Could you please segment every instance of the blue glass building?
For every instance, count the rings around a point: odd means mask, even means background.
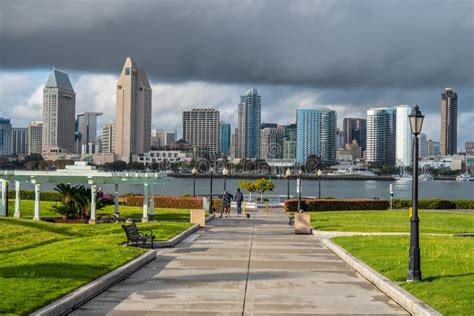
[[[220,154],[228,156],[229,155],[231,140],[231,125],[232,124],[221,121],[220,124]]]

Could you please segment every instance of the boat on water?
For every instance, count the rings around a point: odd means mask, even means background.
[[[430,174],[421,174],[418,179],[420,180],[418,181],[424,181],[424,182],[428,181],[432,181],[433,180],[433,176]]]
[[[474,181],[474,177],[473,179],[469,174],[465,173],[460,175],[459,174],[456,178],[456,181],[459,182],[465,182]]]
[[[403,174],[400,176],[396,177],[396,180],[399,181],[412,181],[412,176],[408,174]]]

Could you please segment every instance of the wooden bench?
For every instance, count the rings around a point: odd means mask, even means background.
[[[139,231],[135,223],[133,223],[129,225],[122,225],[127,237],[127,246],[131,244],[136,244],[134,245],[139,246],[146,247],[148,240],[151,244],[151,248],[154,248],[153,241],[154,243],[155,236],[154,236],[152,231],[150,229],[150,234],[144,234],[143,232]]]

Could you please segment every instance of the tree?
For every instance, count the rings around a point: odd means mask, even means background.
[[[86,187],[82,185],[71,186],[70,184],[63,184],[61,183],[56,186],[54,190],[58,192],[61,196],[61,204],[57,204],[53,206],[54,210],[65,217],[73,219],[78,218],[84,219],[88,217],[90,212],[91,198],[91,189]],[[96,210],[101,208],[105,205],[98,200],[96,203]]]
[[[275,184],[270,180],[269,179],[261,178],[262,179],[257,179],[254,184],[255,188],[256,191],[260,193],[260,201],[264,202],[263,201],[263,196],[266,191],[273,191],[274,187],[275,189]]]
[[[256,188],[254,183],[249,181],[241,181],[239,184],[241,188],[249,192],[249,201],[251,201],[252,197],[252,193],[256,191]]]

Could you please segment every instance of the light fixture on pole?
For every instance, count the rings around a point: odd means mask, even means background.
[[[318,168],[317,175],[319,179],[319,183],[318,187],[319,185],[318,194],[318,198],[321,199],[321,179],[322,173],[321,169],[319,169]]]
[[[229,172],[229,171],[225,166],[222,171],[222,172],[224,179],[224,191],[226,191],[226,179]]]
[[[418,141],[418,136],[421,132],[424,117],[419,108],[417,104],[409,116],[410,125],[413,136],[413,166],[412,189],[412,215],[410,221],[410,238],[409,261],[407,280],[409,282],[420,281],[422,280],[420,251],[419,244],[419,228],[418,205],[418,156],[419,152]]]
[[[209,213],[212,214],[213,214],[213,198],[212,200],[213,192],[213,167],[210,167],[210,199],[209,203],[210,207]]]
[[[193,197],[197,196],[196,195],[195,184],[195,178],[198,171],[197,170],[194,166],[192,170],[193,182]]]
[[[285,176],[287,179],[287,200],[291,199],[290,198],[290,178],[292,174],[291,170],[288,168],[286,171]]]

